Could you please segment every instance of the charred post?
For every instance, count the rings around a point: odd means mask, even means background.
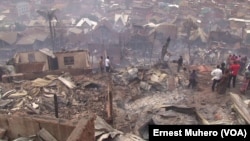
[[[55,113],[55,117],[58,118],[58,105],[57,96],[58,95],[54,94],[54,99]]]

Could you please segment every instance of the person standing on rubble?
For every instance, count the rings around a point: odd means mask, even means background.
[[[212,91],[214,92],[216,86],[219,82],[222,76],[222,70],[221,70],[219,65],[217,65],[217,66],[214,70],[213,69],[211,73],[212,77],[212,82],[213,80],[212,87]]]
[[[229,70],[230,68],[230,76],[228,84],[228,88],[230,88],[231,82],[232,80],[233,82],[232,81],[233,85],[233,88],[235,88],[236,82],[236,78],[240,69],[240,67],[241,67],[237,61],[233,61],[235,62],[231,65],[230,64]]]
[[[189,81],[188,88],[192,87],[190,88],[194,89],[197,83],[197,75],[195,70],[193,70],[190,74],[189,79]]]
[[[107,58],[106,57],[105,62],[106,72],[110,72],[110,60],[108,55]]]
[[[99,64],[100,72],[103,73],[104,69],[104,63],[103,56],[101,56],[100,59]]]
[[[179,72],[181,67],[182,67],[183,63],[183,57],[181,55],[180,58],[178,60],[177,64],[178,64],[177,68],[177,72]]]
[[[225,71],[223,75],[222,76],[222,77],[217,85],[216,90],[218,94],[225,94],[227,89],[228,82],[230,77],[230,73],[229,69],[225,69]]]

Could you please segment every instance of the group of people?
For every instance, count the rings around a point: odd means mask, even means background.
[[[225,64],[224,62],[219,65],[211,72],[212,78],[212,89],[213,93],[215,90],[220,94],[225,94],[227,89],[232,87],[235,88],[236,86],[236,84],[237,76],[244,71],[245,65],[247,61],[247,58],[245,57],[241,58],[241,56],[231,55],[231,53],[228,57],[227,61]],[[248,72],[247,70],[246,73]],[[250,69],[249,67],[248,69]]]
[[[103,56],[101,56],[100,59],[99,64],[100,72],[103,73],[104,71],[109,72],[111,71],[111,65],[109,56],[108,55],[106,59],[105,60],[105,62]],[[104,68],[105,65],[105,70]]]

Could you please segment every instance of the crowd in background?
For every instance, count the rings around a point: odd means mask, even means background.
[[[214,69],[213,69],[211,73],[212,77],[212,82],[213,80],[212,87],[212,91],[216,91],[215,90],[220,94],[222,94],[226,93],[226,90],[232,88],[230,87],[236,88],[237,78],[238,75],[242,75],[244,76],[244,80],[241,86],[240,87],[241,92],[245,92],[249,87],[249,75],[250,69],[249,65],[247,68],[247,63],[248,59],[247,56],[242,57],[241,55],[229,54],[228,58],[227,58],[226,62],[223,62]]]

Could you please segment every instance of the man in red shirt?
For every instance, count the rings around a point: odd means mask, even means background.
[[[229,69],[230,69],[231,74],[229,79],[228,88],[230,88],[232,78],[233,80],[233,88],[235,88],[236,80],[236,78],[240,69],[240,67],[241,67],[237,61],[233,61],[235,62],[231,65],[230,65]]]

